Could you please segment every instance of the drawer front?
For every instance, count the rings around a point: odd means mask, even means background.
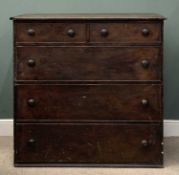
[[[90,25],[90,41],[93,42],[111,42],[130,43],[146,43],[157,42],[161,42],[162,38],[162,33],[161,28],[162,30],[162,24],[159,22],[150,23],[144,22],[131,22],[125,23],[127,22],[122,22],[120,23],[95,23]]]
[[[162,64],[161,57],[161,49],[157,47],[17,47],[16,50],[16,68],[15,66],[17,80],[161,80],[161,68]]]
[[[50,120],[73,121],[91,121],[114,120],[144,120],[148,121],[155,120],[161,120],[161,85],[129,85],[124,85],[20,85],[16,86],[16,120]]]
[[[132,124],[134,125],[126,124],[73,124],[69,123],[55,124],[16,124],[16,130],[15,134],[16,138],[15,145],[16,152],[15,159],[15,163],[40,163],[79,164],[91,163],[94,164],[126,164],[130,163],[131,165],[142,164],[158,165],[162,164],[162,128],[160,125]]]
[[[15,42],[85,42],[86,40],[86,26],[85,24],[75,23],[49,23],[31,22],[27,23],[20,22],[16,22],[14,27],[15,31]]]

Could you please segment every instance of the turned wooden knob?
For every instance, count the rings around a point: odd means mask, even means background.
[[[28,29],[27,33],[28,33],[29,36],[34,36],[35,34],[35,30],[33,29]]]
[[[143,29],[142,30],[142,35],[144,36],[148,36],[150,33],[149,29],[145,28]]]
[[[148,68],[150,64],[149,60],[145,59],[144,61],[143,59],[141,63],[143,68]]]
[[[101,32],[101,36],[106,37],[107,37],[109,33],[107,29],[104,28],[103,30],[102,28],[100,34]]]
[[[149,100],[145,99],[142,99],[141,103],[143,107],[147,107],[149,104]]]
[[[29,67],[34,67],[35,65],[35,60],[31,59],[30,58],[27,62],[27,63]]]
[[[36,141],[34,141],[36,140],[32,138],[28,140],[27,143],[29,146],[34,146]]]
[[[73,37],[77,34],[76,33],[74,29],[69,29],[67,32],[67,33],[69,37]]]
[[[143,140],[142,139],[141,144],[143,147],[148,147],[149,145],[148,141],[147,140]]]
[[[28,106],[33,107],[36,105],[35,99],[28,99],[27,104],[28,102]]]

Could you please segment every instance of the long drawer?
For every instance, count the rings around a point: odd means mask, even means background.
[[[161,120],[162,118],[161,110],[162,106],[161,101],[162,88],[161,85],[139,84],[117,84],[113,85],[107,84],[76,84],[47,85],[44,84],[40,85],[18,85],[15,87],[16,99],[16,107],[15,105],[16,113],[16,120],[47,120],[74,121],[93,121],[116,120],[144,120],[148,121],[155,120]]]
[[[163,160],[162,151],[162,129],[161,125],[155,124],[132,124],[134,125],[126,124],[89,124],[91,123],[81,124],[64,123],[56,124],[29,124],[16,124],[15,137],[16,137],[15,144],[15,163],[34,164],[52,163],[67,164],[116,164],[130,164],[130,166],[139,164],[148,165],[146,164],[161,165]]]
[[[106,47],[105,46],[99,47],[82,46],[82,47],[76,46],[78,47],[73,46],[57,47],[58,46],[50,47],[44,46],[36,47],[32,47],[16,47],[15,72],[15,79],[18,80],[86,80],[130,80],[156,80],[161,81],[162,70],[161,49],[158,47]]]

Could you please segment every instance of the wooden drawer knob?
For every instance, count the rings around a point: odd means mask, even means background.
[[[150,32],[149,29],[145,28],[143,29],[142,30],[142,35],[145,36],[149,36]]]
[[[73,29],[68,29],[67,33],[69,37],[74,37],[76,34],[75,30]]]
[[[143,68],[148,68],[150,64],[149,60],[145,59],[144,61],[143,59],[141,63]]]
[[[28,29],[27,32],[29,36],[34,36],[35,34],[35,30],[33,29]]]
[[[148,147],[149,145],[148,141],[146,140],[142,140],[141,143],[142,147]]]
[[[34,107],[36,104],[35,99],[28,99],[27,104],[29,105],[27,106]]]
[[[28,140],[27,144],[30,146],[34,146],[36,142],[35,139],[32,138]]]
[[[27,62],[28,66],[30,67],[34,67],[35,65],[35,60],[33,59],[29,59]]]
[[[102,28],[100,34],[101,32],[101,36],[106,37],[109,35],[109,34],[108,30],[104,28],[103,30]]]
[[[142,99],[141,103],[143,107],[145,107],[149,106],[149,100],[147,99]]]

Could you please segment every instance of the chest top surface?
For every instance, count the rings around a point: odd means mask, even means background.
[[[148,13],[104,13],[97,13],[95,14],[85,13],[71,14],[59,13],[57,14],[26,14],[12,17],[9,19],[16,20],[163,20],[166,18],[163,16],[158,14]]]

